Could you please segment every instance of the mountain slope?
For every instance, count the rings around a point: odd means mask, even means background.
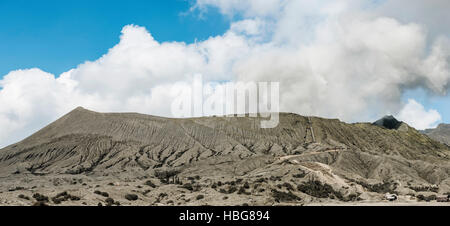
[[[450,124],[441,124],[435,129],[430,129],[422,131],[423,133],[436,140],[446,144],[449,145],[450,145]]]
[[[267,179],[274,178],[300,186],[308,181],[320,181],[331,186],[346,195],[370,193],[372,183],[395,185],[396,192],[407,194],[414,193],[414,186],[439,186],[440,192],[450,191],[450,147],[435,141],[403,123],[398,129],[390,129],[367,123],[347,124],[335,119],[307,117],[286,113],[281,113],[279,126],[272,129],[259,129],[261,118],[237,117],[211,117],[184,119],[172,119],[132,113],[98,113],[81,108],[77,108],[63,117],[22,141],[0,150],[0,173],[2,177],[21,178],[28,174],[37,178],[73,175],[99,179],[106,176],[133,178],[147,177],[162,169],[179,169],[181,178],[190,178],[201,175],[207,185],[220,178],[234,179],[238,177],[245,178],[251,183],[256,183],[263,177]],[[276,181],[265,183],[267,193],[274,189],[269,186],[278,186]],[[299,170],[307,176],[300,178],[294,177]],[[307,191],[302,191],[300,196],[312,197]]]

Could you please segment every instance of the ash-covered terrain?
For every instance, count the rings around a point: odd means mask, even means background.
[[[450,124],[440,124],[437,128],[433,129],[429,129],[422,131],[421,132],[436,140],[446,144],[449,145],[450,145]]]
[[[348,124],[335,119],[308,117],[285,113],[281,114],[279,126],[273,129],[263,129],[259,128],[261,118],[241,117],[209,117],[186,119],[171,119],[132,113],[99,113],[78,108],[24,140],[0,150],[0,205],[197,205],[429,205],[446,205],[445,199],[450,193],[450,147],[429,137],[390,116],[376,123],[364,123]],[[396,195],[397,201],[386,200],[387,193]]]

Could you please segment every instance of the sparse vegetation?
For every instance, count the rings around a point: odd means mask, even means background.
[[[307,175],[306,174],[303,170],[299,169],[300,173],[296,174],[293,175],[294,178],[303,178]]]
[[[285,188],[290,191],[296,190],[294,188],[290,183],[286,182],[282,184],[278,184],[277,187],[281,188],[280,189],[284,187]]]
[[[290,202],[294,204],[336,204],[341,201],[350,202],[367,199],[367,203],[353,203],[357,205],[370,204],[394,205],[419,201],[445,200],[444,192],[449,192],[445,179],[449,177],[448,154],[449,147],[434,141],[413,128],[405,125],[399,130],[390,130],[365,123],[344,123],[340,121],[281,113],[279,126],[275,129],[265,130],[258,128],[259,119],[237,117],[232,119],[171,119],[133,115],[84,113],[78,111],[71,117],[66,117],[30,139],[5,149],[0,164],[5,174],[0,191],[3,203],[7,205],[65,205],[101,205],[106,206],[123,205],[203,205],[241,205],[267,205]],[[67,169],[81,170],[79,175],[66,174]],[[389,202],[397,196],[398,202]],[[15,169],[18,175],[10,175]]]
[[[271,175],[270,180],[276,182],[277,181],[281,181],[282,179],[282,177],[280,176],[272,176]]]
[[[72,201],[78,201],[82,198],[72,195],[65,191],[65,192],[60,193],[56,195],[56,196],[52,198],[52,202],[56,204],[60,204],[65,201],[71,200]]]
[[[26,196],[27,195],[20,194],[18,197],[18,198],[26,200],[30,200],[30,197]]]
[[[156,186],[151,180],[147,180],[144,184],[147,186],[149,186],[153,188],[156,188]]]
[[[238,188],[234,185],[230,185],[229,184],[228,189],[222,188],[218,191],[224,194],[231,194],[236,192],[237,190],[238,192]]]
[[[193,192],[199,191],[201,190],[201,186],[198,184],[186,183],[180,186],[179,187],[190,191]]]
[[[260,178],[256,180],[255,179],[255,183],[265,183],[269,180],[266,178]]]
[[[191,191],[195,190],[193,189],[193,185],[191,183],[188,183],[184,184],[181,186],[180,187],[190,191]]]
[[[251,195],[251,193],[247,192],[245,186],[244,186],[240,187],[240,188],[237,193],[237,194],[242,195],[242,194],[247,195]]]
[[[335,191],[331,186],[327,184],[323,184],[322,182],[313,180],[308,181],[302,184],[298,185],[297,189],[301,192],[317,198],[336,198],[340,200],[345,200],[343,196],[340,192]]]
[[[409,186],[409,188],[417,192],[432,192],[437,193],[439,191],[439,187],[435,186]]]
[[[204,195],[198,195],[196,198],[196,200],[199,200],[204,199]]]
[[[106,192],[104,192],[97,190],[93,192],[96,194],[104,197],[109,197],[109,194]]]
[[[37,193],[33,195],[33,197],[36,201],[41,202],[49,202],[49,200],[48,196],[43,195],[38,193]]]
[[[107,198],[105,201],[107,205],[108,206],[112,206],[114,203],[115,205],[115,203],[114,199],[110,198]]]
[[[18,191],[26,189],[23,187],[17,186],[19,187],[16,187],[8,189],[9,192]]]
[[[417,200],[420,201],[424,201],[429,202],[435,200],[436,200],[437,196],[435,195],[425,196],[421,194],[417,196]]]
[[[134,194],[127,194],[125,195],[125,199],[126,199],[130,201],[134,201],[138,200],[138,195]]]
[[[180,181],[177,175],[181,172],[179,169],[159,169],[161,170],[156,170],[154,174],[162,183],[169,184],[179,184],[180,182]]]
[[[273,189],[272,192],[272,196],[275,200],[277,202],[286,202],[299,201],[302,199],[291,192],[285,192],[279,191],[275,189]]]
[[[383,194],[387,193],[394,194],[398,194],[395,190],[397,187],[398,186],[394,183],[387,181],[382,182],[384,183],[373,184],[369,184],[362,181],[353,181],[359,184],[368,190],[368,191]]]

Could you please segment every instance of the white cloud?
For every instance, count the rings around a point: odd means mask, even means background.
[[[13,71],[0,80],[0,146],[12,143],[28,135],[77,106],[81,106],[99,111],[131,111],[170,117],[171,101],[175,94],[173,87],[174,82],[188,82],[194,74],[202,74],[205,81],[280,81],[281,110],[326,117],[337,117],[346,121],[373,120],[388,113],[398,113],[403,109],[402,95],[406,89],[420,87],[441,95],[446,93],[450,80],[449,68],[450,42],[447,34],[427,35],[427,23],[413,23],[367,1],[361,0],[310,1],[306,0],[272,0],[268,1],[250,0],[246,1],[198,0],[195,8],[206,11],[208,7],[219,7],[221,12],[228,15],[240,15],[239,20],[233,21],[227,33],[196,43],[168,42],[160,43],[143,27],[131,25],[123,27],[121,41],[98,60],[84,63],[58,77],[37,69]],[[448,20],[439,22],[448,27]],[[430,13],[421,13],[425,18]]]
[[[427,28],[431,36],[438,36],[442,34],[450,35],[450,14],[448,13],[450,8],[450,1],[446,0],[385,0],[375,11],[388,17],[394,17],[403,22],[413,22],[422,25]]]
[[[206,10],[210,6],[214,6],[220,9],[221,13],[232,16],[238,13],[243,13],[247,16],[271,16],[279,12],[284,4],[285,0],[248,0],[244,1],[240,0],[197,0],[193,8],[197,8],[201,10]]]
[[[423,106],[414,100],[409,98],[408,102],[400,112],[398,115],[398,119],[403,121],[411,126],[416,128],[422,130],[430,128],[435,128],[442,119],[440,114],[436,110],[432,109],[428,110],[425,110],[424,106]]]

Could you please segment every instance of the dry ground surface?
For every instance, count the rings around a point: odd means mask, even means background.
[[[185,119],[170,119],[131,113],[97,113],[82,108],[78,108],[23,141],[0,150],[0,205],[77,205],[84,206],[103,205],[150,205],[154,206],[187,205],[410,205],[449,205],[435,200],[450,193],[450,148],[404,124],[397,129],[389,129],[367,123],[347,124],[335,119],[311,118],[286,113],[280,114],[280,125],[273,129],[259,129],[261,118],[239,117],[212,117]],[[399,199],[393,202],[385,201],[385,193],[397,194]]]

